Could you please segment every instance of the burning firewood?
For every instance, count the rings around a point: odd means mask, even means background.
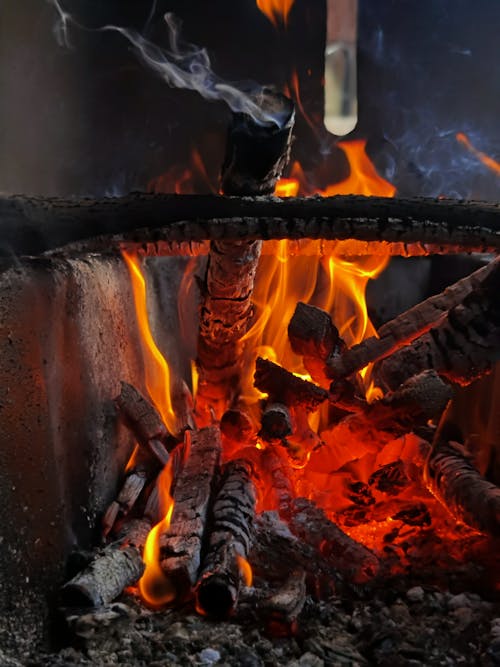
[[[259,240],[213,240],[210,245],[206,277],[202,288],[203,296],[200,314],[200,329],[198,353],[199,378],[198,393],[198,402],[215,405],[229,401],[237,394],[241,361],[241,340],[248,329],[253,312],[251,301],[255,276],[263,242]],[[271,194],[289,158],[294,120],[294,111],[292,102],[284,96],[268,91],[259,102],[283,118],[279,125],[260,125],[245,114],[234,114],[232,126],[229,131],[221,177],[221,190],[226,195],[260,195]]]
[[[271,401],[285,404],[287,407],[301,406],[308,412],[315,411],[328,397],[328,392],[320,387],[298,377],[271,361],[258,357],[256,361],[256,368],[254,378],[254,385],[261,391],[268,394]]]
[[[169,458],[169,454],[163,442],[169,434],[156,408],[134,387],[128,383],[122,381],[120,395],[114,400],[124,419],[141,446],[147,447],[158,460],[162,466],[166,464]]]
[[[496,266],[499,260],[495,260],[447,288],[441,293],[429,298],[381,326],[377,333],[377,337],[370,337],[335,357],[329,358],[327,362],[329,377],[337,379],[347,377],[360,370],[370,363],[383,359],[401,348],[410,344],[417,338],[428,332],[453,307],[457,306],[469,294],[480,285]]]
[[[243,568],[247,567],[247,560],[252,540],[252,527],[255,511],[255,491],[252,480],[252,466],[244,459],[229,461],[224,467],[222,481],[211,512],[211,531],[196,589],[197,607],[212,617],[225,618],[233,612],[237,604]]]
[[[256,438],[256,430],[249,415],[244,410],[238,409],[232,409],[226,411],[221,418],[220,425],[221,432],[224,438],[232,444],[239,448],[247,446],[254,443]]]
[[[395,388],[412,375],[431,367],[455,384],[466,385],[491,371],[493,365],[500,357],[500,303],[498,296],[500,289],[500,263],[497,259],[482,282],[465,296],[462,302],[450,309],[442,320],[412,343],[379,362],[375,368],[376,378],[387,387]]]
[[[282,440],[292,433],[293,427],[291,414],[287,406],[281,403],[272,403],[267,404],[262,413],[261,422],[261,429],[259,434],[265,442],[273,442],[278,440]]]
[[[212,426],[192,432],[189,446],[185,447],[185,462],[176,478],[173,493],[174,507],[168,532],[160,536],[160,561],[163,571],[174,583],[178,589],[178,593],[181,598],[187,594],[196,581],[200,565],[202,540],[205,532],[209,505],[214,477],[221,453],[221,435],[218,427]]]
[[[334,569],[342,574],[350,581],[357,583],[365,583],[371,579],[377,574],[379,567],[379,562],[376,556],[368,549],[351,538],[327,518],[324,511],[305,498],[297,498],[288,509],[288,515],[285,517],[292,533],[316,549]]]
[[[486,480],[473,465],[463,445],[457,442],[438,440],[430,452],[425,463],[424,478],[427,486],[432,493],[457,520],[483,533],[496,537],[500,537],[500,487]]]

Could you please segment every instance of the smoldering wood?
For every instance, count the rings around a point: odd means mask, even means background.
[[[315,411],[328,397],[328,392],[322,388],[310,382],[301,379],[280,366],[266,359],[258,357],[256,361],[256,368],[254,376],[254,384],[260,391],[268,394],[271,401],[281,403],[289,406],[303,406],[308,412]]]
[[[168,451],[161,441],[167,437],[168,432],[156,408],[134,387],[128,383],[121,381],[121,393],[114,401],[126,423],[142,446],[148,448],[161,464],[165,465],[169,458]]]
[[[261,420],[261,429],[259,434],[262,439],[267,442],[272,442],[278,440],[282,440],[292,433],[292,418],[289,410],[287,406],[281,403],[270,403],[263,409]]]
[[[211,242],[208,257],[206,276],[203,284],[197,361],[199,372],[198,394],[197,399],[200,406],[228,403],[238,394],[242,359],[242,340],[249,327],[253,313],[252,296],[255,277],[262,246],[262,240],[234,239],[229,240],[214,238]],[[226,144],[226,152],[221,173],[221,190],[226,195],[271,195],[276,183],[289,159],[294,117],[293,103],[281,94],[267,91],[261,103],[280,109],[285,115],[284,126],[258,124],[246,114],[233,114]]]
[[[249,415],[244,410],[235,408],[226,411],[223,415],[220,421],[220,427],[222,435],[233,444],[239,445],[241,447],[247,446],[255,442],[256,438],[256,433],[255,428]]]
[[[316,431],[311,428],[309,422],[306,408],[301,405],[290,408],[293,428],[290,435],[280,441],[280,443],[286,450],[289,456],[293,461],[295,466],[303,467],[307,462],[312,452],[322,447],[324,443]]]
[[[263,470],[269,473],[270,477],[270,484],[268,485],[271,490],[272,498],[272,506],[278,508],[280,512],[285,512],[292,502],[295,495],[292,479],[292,471],[289,463],[282,454],[277,451],[276,447],[270,445],[262,453],[261,457]]]
[[[223,468],[221,484],[216,496],[211,513],[210,521],[211,525],[209,539],[195,591],[198,606],[211,617],[226,618],[235,611],[238,599],[242,576],[240,558],[247,560],[252,541],[255,510],[256,494],[252,479],[253,466],[242,458],[228,462]]]
[[[495,261],[491,269],[478,286],[468,293],[460,303],[451,308],[440,322],[410,344],[377,363],[374,368],[374,374],[377,382],[388,388],[395,388],[409,377],[431,367],[454,384],[467,385],[490,372],[493,366],[500,358],[500,301],[498,297],[500,290],[500,261]]]
[[[498,263],[498,259],[482,267],[471,274],[448,287],[441,293],[430,297],[380,327],[377,333],[377,337],[371,337],[347,350],[335,358],[329,359],[327,363],[331,377],[337,379],[349,376],[363,368],[370,363],[380,360],[390,355],[399,349],[412,343],[415,339],[429,331],[453,307],[457,305],[472,291],[477,288]]]
[[[267,622],[268,632],[276,636],[287,635],[293,632],[293,625],[296,621],[304,606],[306,599],[307,588],[306,587],[306,572],[299,570],[293,572],[285,582],[273,593],[259,605],[259,609]]]
[[[333,353],[340,340],[339,333],[327,312],[313,305],[298,302],[288,326],[288,337],[294,352],[303,357],[311,357],[326,361]]]
[[[177,477],[173,491],[174,507],[168,532],[160,535],[160,563],[164,572],[174,583],[178,589],[178,594],[181,598],[187,594],[196,581],[200,566],[202,540],[205,532],[209,505],[214,478],[221,454],[221,438],[218,426],[210,426],[190,433],[190,443],[184,454],[185,461]]]
[[[431,492],[452,515],[455,519],[480,532],[495,537],[500,537],[500,488],[484,478],[474,466],[463,445],[453,441],[438,441],[431,450],[425,464],[424,477],[427,487]]]
[[[0,196],[0,231],[3,258],[36,255],[75,244],[82,252],[117,249],[121,243],[194,242],[215,238],[235,240],[297,239],[301,238],[333,240],[353,239],[401,244],[402,251],[409,244],[428,244],[446,247],[454,246],[452,251],[497,253],[500,246],[500,205],[494,204],[438,199],[344,196],[278,199],[274,197],[222,197],[214,195],[170,195],[136,193],[123,197],[97,200],[89,199],[65,199],[17,196]]]
[[[336,525],[328,519],[324,511],[305,498],[296,498],[288,510],[286,519],[293,534],[315,548],[330,565],[350,581],[356,583],[365,583],[373,578],[379,570],[379,562],[377,557],[367,548],[351,538]]]
[[[126,587],[136,583],[143,574],[145,567],[142,558],[142,551],[152,525],[150,518],[128,520],[122,527],[114,542],[98,551],[86,568],[63,586],[60,591],[60,601],[63,606],[74,607],[99,607],[109,603],[122,593]]]

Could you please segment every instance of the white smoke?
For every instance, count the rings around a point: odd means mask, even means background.
[[[207,49],[180,40],[180,24],[173,14],[167,13],[164,17],[168,33],[169,49],[161,47],[147,39],[140,33],[132,29],[114,25],[106,25],[99,28],[91,29],[82,25],[62,7],[60,0],[47,0],[58,11],[58,20],[54,29],[57,40],[60,45],[70,46],[68,29],[71,24],[82,30],[118,32],[130,42],[143,62],[160,76],[169,86],[196,91],[207,100],[225,102],[233,112],[248,114],[258,125],[274,124],[280,127],[289,119],[282,113],[272,113],[261,108],[257,101],[262,97],[263,87],[257,84],[236,85],[227,82],[213,73]],[[152,20],[150,12],[147,24]]]

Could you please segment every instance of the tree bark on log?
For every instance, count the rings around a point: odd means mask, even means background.
[[[242,338],[249,327],[253,312],[251,298],[262,245],[262,240],[215,240],[211,241],[205,281],[202,288],[202,302],[200,310],[200,328],[197,360],[199,372],[198,394],[197,401],[202,412],[210,408],[214,409],[218,419],[239,391],[242,344]],[[258,124],[246,114],[234,114],[232,124],[229,130],[221,176],[221,190],[226,195],[269,195],[273,193],[276,183],[289,159],[294,119],[293,103],[285,96],[267,91],[260,102],[267,107],[279,108],[286,120],[282,126]]]
[[[327,361],[328,370],[331,378],[335,380],[349,376],[362,369],[367,365],[387,357],[429,331],[453,307],[457,305],[472,291],[477,288],[498,262],[498,258],[447,288],[439,294],[430,297],[380,327],[377,333],[377,337],[371,337],[347,350],[340,355]]]
[[[160,536],[160,564],[165,574],[171,579],[178,590],[178,594],[182,599],[196,582],[200,564],[202,540],[205,532],[209,505],[214,478],[221,454],[221,437],[218,427],[212,426],[193,432],[186,456],[186,460],[175,482],[173,493],[174,507],[168,532]]]
[[[361,241],[384,241],[403,244],[433,244],[459,247],[462,251],[497,252],[500,247],[500,206],[494,204],[421,198],[409,199],[354,196],[295,198],[280,200],[274,197],[240,198],[209,195],[166,195],[137,193],[122,198],[69,200],[18,196],[0,197],[0,235],[2,239],[2,255],[6,258],[35,255],[76,243],[83,252],[88,249],[109,251],[111,245],[129,241],[141,244],[160,241],[202,241],[213,238],[232,240],[300,239],[304,238],[333,240],[357,239]]]
[[[500,261],[495,261],[491,270],[477,287],[464,297],[462,302],[450,309],[442,321],[412,343],[377,363],[374,368],[374,375],[377,383],[391,389],[398,386],[409,377],[431,367],[454,384],[466,385],[490,372],[495,362],[500,359],[500,301],[498,297],[500,290]]]
[[[196,588],[197,606],[210,616],[216,618],[226,618],[234,612],[237,604],[242,575],[241,570],[241,559],[247,560],[252,541],[253,524],[255,513],[255,490],[252,480],[253,466],[242,458],[228,462],[224,467],[222,481],[211,512],[211,527],[209,541]]]

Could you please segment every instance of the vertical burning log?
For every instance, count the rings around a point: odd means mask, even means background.
[[[203,299],[201,308],[198,353],[199,379],[198,400],[203,410],[204,404],[214,406],[220,410],[237,394],[238,388],[242,339],[248,328],[252,313],[251,300],[255,275],[261,251],[262,241],[214,241],[210,245],[206,278],[203,287]],[[271,195],[289,157],[294,119],[293,105],[290,100],[282,95],[267,91],[258,102],[277,117],[277,123],[259,125],[246,114],[235,114],[229,131],[225,157],[221,177],[221,190],[226,195]]]
[[[197,603],[199,609],[213,617],[224,618],[234,611],[237,603],[243,567],[246,562],[252,541],[252,527],[255,510],[255,491],[252,480],[252,466],[246,460],[240,459],[228,462],[224,469],[222,483],[214,504],[212,514],[212,526],[209,543],[196,589]]]
[[[205,529],[214,476],[219,461],[221,449],[221,438],[219,428],[214,426],[193,432],[190,445],[185,453],[185,463],[176,480],[173,493],[174,507],[168,532],[160,536],[160,561],[162,569],[178,589],[178,593],[182,598],[196,582],[200,564],[201,545]]]

